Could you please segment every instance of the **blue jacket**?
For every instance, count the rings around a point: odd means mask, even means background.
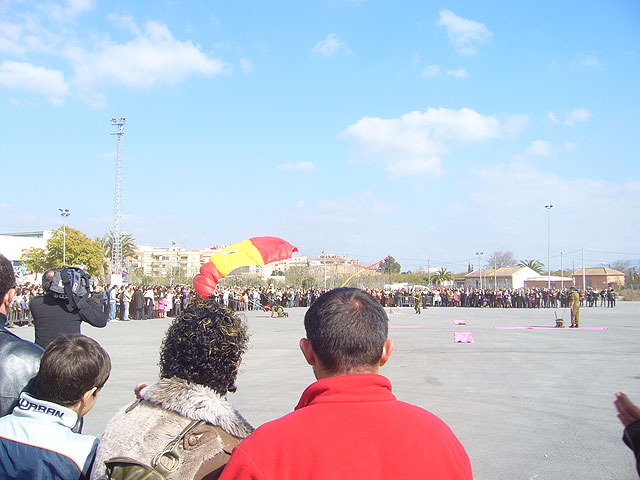
[[[57,404],[36,399],[23,392],[17,405],[11,414],[0,419],[0,479],[28,480],[79,479],[88,478],[94,460],[98,442],[96,437],[74,433],[71,429],[76,424],[77,414],[73,411]]]

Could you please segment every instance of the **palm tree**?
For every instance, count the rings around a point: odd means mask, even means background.
[[[446,268],[442,267],[436,272],[432,278],[433,282],[436,284],[442,284],[445,282],[454,280],[455,277],[453,273],[447,270]]]
[[[542,274],[544,270],[545,265],[541,262],[535,259],[524,259],[524,260],[519,261],[518,266],[523,267],[528,267],[540,274]]]
[[[132,235],[127,233],[120,233],[120,246],[122,258],[137,256],[138,250]],[[113,231],[110,231],[101,238],[98,239],[103,248],[106,258],[111,258],[113,249],[114,239]]]

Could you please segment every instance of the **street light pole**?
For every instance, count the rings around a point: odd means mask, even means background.
[[[563,256],[564,252],[561,251],[560,253],[561,265],[561,290],[565,289],[564,288],[564,281],[563,272]]]
[[[483,253],[481,250],[480,252],[476,252],[477,258],[478,256],[478,261],[480,272],[480,289],[482,289],[482,273],[481,258],[483,254]]]
[[[63,220],[63,266],[67,265],[66,264],[66,219],[70,214],[70,213],[69,209],[59,209],[61,215]]]
[[[324,289],[326,290],[327,283],[326,266],[326,251],[323,250],[321,253],[323,254],[324,266]]]
[[[548,254],[547,258],[548,276],[548,289],[550,289],[550,213],[551,209],[555,206],[552,204],[548,204],[550,205],[545,205],[546,210],[547,208],[548,216]]]

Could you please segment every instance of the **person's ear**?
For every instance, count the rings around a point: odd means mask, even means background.
[[[309,365],[314,366],[317,362],[316,356],[310,341],[306,338],[302,338],[299,343],[300,348],[304,357]]]
[[[3,299],[2,304],[7,310],[10,309],[15,295],[15,288],[12,288],[8,290]]]
[[[97,396],[98,388],[94,386],[89,390],[82,395],[81,400],[82,404],[87,404],[89,400],[93,399],[91,398]]]
[[[394,345],[393,340],[389,339],[387,339],[384,343],[381,357],[379,362],[379,366],[381,367],[386,364],[390,357],[393,351],[394,347]]]

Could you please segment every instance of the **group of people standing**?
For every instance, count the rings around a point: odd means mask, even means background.
[[[448,287],[413,287],[394,290],[372,289],[367,291],[379,301],[385,307],[415,307],[416,302],[421,302],[421,307],[431,306],[440,307],[517,308],[560,308],[569,307],[570,301],[570,288],[559,289],[535,288],[501,289],[483,289]],[[587,287],[587,291],[579,291],[580,306],[596,307],[600,298],[600,306],[615,307],[616,293],[612,288],[600,291]]]
[[[54,337],[40,346],[22,339],[3,328],[16,293],[11,263],[0,254],[0,394],[0,479],[76,478],[107,479],[134,478],[219,479],[362,479],[379,478],[472,480],[471,464],[463,445],[445,422],[425,409],[399,401],[393,393],[390,380],[379,373],[394,351],[394,342],[388,338],[389,321],[382,303],[367,292],[353,288],[338,288],[323,293],[311,304],[304,316],[305,337],[298,344],[316,379],[302,394],[293,412],[254,429],[226,398],[236,390],[236,377],[249,343],[247,325],[233,311],[217,302],[215,297],[193,300],[171,323],[160,346],[160,381],[135,386],[135,396],[111,418],[101,439],[81,434],[81,419],[91,411],[112,371],[109,354],[98,342],[77,332],[59,330]],[[106,316],[94,298],[72,308],[65,299],[50,295],[50,276],[44,275],[42,305],[32,304],[33,313],[40,317],[42,307],[53,320],[53,312],[77,323],[102,316],[99,326],[106,325]],[[624,440],[633,450],[640,465],[640,410],[620,391],[614,401],[625,429]],[[570,296],[572,304],[580,301],[575,289]]]
[[[322,294],[306,311],[304,322],[306,336],[298,343],[302,354],[317,380],[305,389],[294,412],[254,429],[226,398],[236,390],[236,377],[249,343],[247,324],[229,308],[225,307],[212,298],[195,300],[172,321],[160,346],[160,380],[150,385],[142,383],[135,388],[136,400],[125,405],[111,418],[101,439],[75,431],[79,421],[93,409],[112,370],[108,352],[96,341],[79,333],[58,335],[43,349],[10,333],[2,327],[16,291],[10,262],[0,255],[0,345],[10,341],[15,348],[0,350],[3,374],[12,381],[0,382],[0,405],[7,407],[0,421],[0,478],[13,480],[89,478],[93,479],[148,478],[201,479],[330,479],[411,478],[449,480],[472,480],[471,464],[464,447],[443,421],[425,409],[396,400],[389,379],[379,374],[393,352],[393,341],[388,338],[388,317],[379,302],[362,290],[342,287]],[[47,301],[58,310],[76,315],[78,308],[65,307],[65,302],[46,293]],[[106,319],[95,300],[85,299]],[[16,362],[17,356],[31,359],[30,364]]]
[[[177,316],[184,309],[196,298],[195,290],[185,285],[174,286],[150,285],[146,286],[126,285],[108,285],[103,289],[99,289],[94,293],[100,300],[103,310],[108,317],[109,321],[118,320],[127,321],[132,319],[137,320],[142,320]]]

